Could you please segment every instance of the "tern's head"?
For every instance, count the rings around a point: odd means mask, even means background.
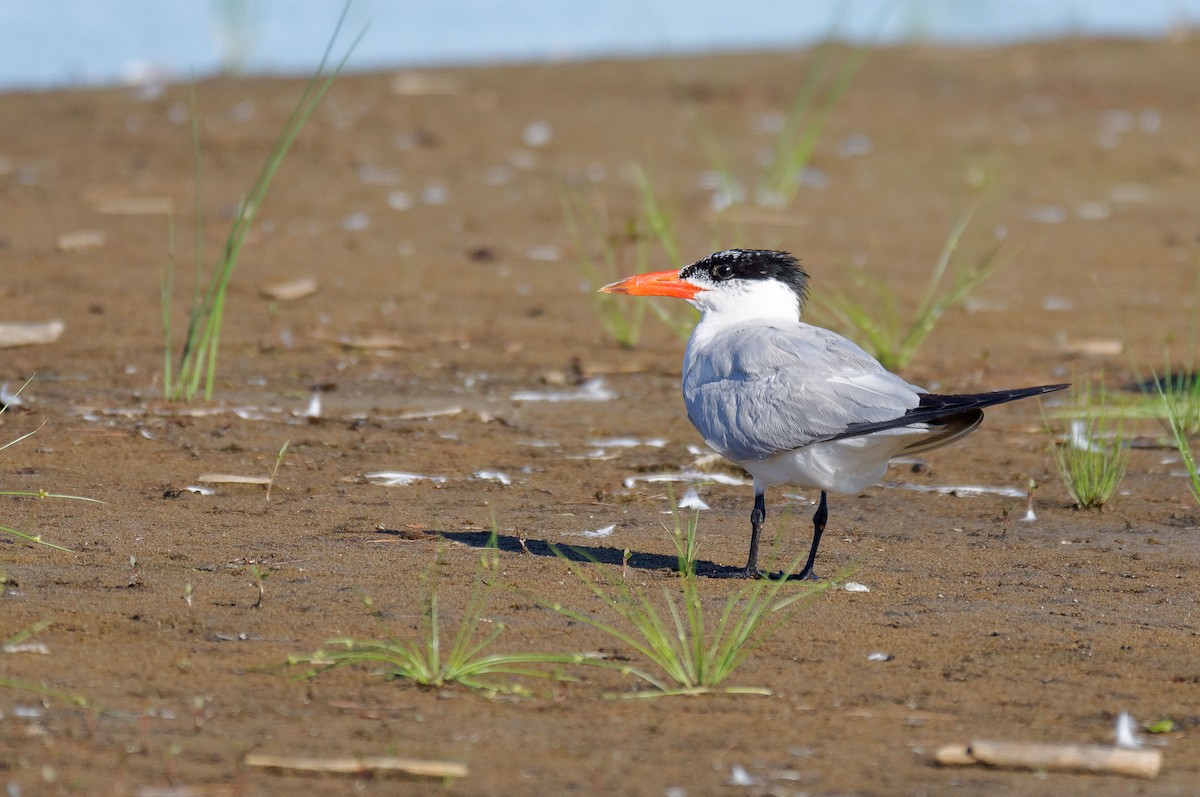
[[[783,251],[734,249],[715,253],[677,271],[654,272],[631,277],[601,288],[602,292],[652,296],[667,296],[685,299],[703,312],[733,313],[739,316],[799,318],[806,297],[808,277],[795,257]]]

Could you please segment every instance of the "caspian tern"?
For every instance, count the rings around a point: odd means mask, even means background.
[[[934,449],[965,436],[981,423],[985,407],[1063,389],[1061,384],[965,395],[936,395],[900,379],[848,338],[801,321],[809,277],[794,256],[782,251],[733,249],[716,253],[683,268],[633,276],[599,289],[604,292],[642,296],[664,296],[684,299],[703,313],[687,344],[682,373],[682,391],[689,419],[711,448],[752,475],[755,490],[749,557],[742,576],[764,577],[757,564],[760,533],[766,516],[765,491],[771,484],[821,490],[808,561],[796,578],[809,577],[828,518],[827,492],[857,493],[882,479],[892,457]]]

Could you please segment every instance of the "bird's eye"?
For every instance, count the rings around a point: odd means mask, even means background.
[[[732,278],[734,274],[734,270],[732,265],[728,263],[719,263],[713,267],[711,274],[716,280],[727,280]]]

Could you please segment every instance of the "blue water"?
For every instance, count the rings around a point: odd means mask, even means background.
[[[1200,0],[355,0],[350,10],[344,43],[369,22],[369,27],[349,66],[356,70],[397,67],[670,54],[802,46],[835,32],[842,38],[892,43],[902,41],[977,44],[1078,35],[1164,36],[1173,28],[1200,25]],[[150,75],[185,77],[232,69],[252,73],[304,73],[313,70],[343,5],[340,0],[5,0],[0,3],[0,90],[135,81]]]

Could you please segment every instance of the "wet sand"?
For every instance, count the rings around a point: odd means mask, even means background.
[[[182,283],[191,260],[192,153],[186,112],[191,87],[173,84],[154,97],[124,89],[0,95],[0,321],[65,321],[57,343],[3,350],[0,382],[37,378],[0,422],[0,440],[39,431],[0,454],[3,489],[49,491],[100,498],[104,504],[5,499],[0,522],[73,549],[68,554],[0,535],[2,639],[45,621],[32,651],[0,653],[0,779],[15,794],[687,794],[1194,794],[1199,786],[1196,568],[1200,511],[1169,448],[1136,448],[1121,493],[1104,512],[1076,511],[1056,473],[1049,432],[1036,401],[996,409],[967,441],[890,470],[889,486],[834,498],[818,571],[853,574],[870,592],[829,591],[795,615],[730,680],[772,694],[613,700],[644,687],[612,669],[570,668],[574,681],[522,681],[532,696],[488,699],[456,686],[428,690],[347,668],[305,682],[280,664],[340,636],[416,635],[421,574],[437,570],[443,620],[452,625],[466,604],[487,530],[499,530],[501,574],[485,622],[504,625],[496,650],[631,654],[615,641],[542,607],[556,601],[603,616],[603,608],[545,544],[582,545],[617,579],[626,548],[631,582],[655,595],[675,582],[666,485],[626,479],[692,467],[702,443],[685,419],[677,385],[684,340],[652,317],[632,350],[605,336],[577,261],[602,246],[572,237],[561,213],[564,194],[604,210],[617,237],[640,206],[631,166],[642,165],[672,218],[685,260],[730,244],[793,250],[813,276],[813,313],[830,292],[854,290],[855,268],[888,281],[900,302],[916,302],[948,233],[967,208],[979,206],[962,251],[977,254],[1001,236],[1008,263],[963,306],[947,312],[903,376],[946,393],[1105,377],[1113,388],[1162,363],[1164,342],[1184,356],[1195,307],[1200,40],[1080,41],[979,50],[900,48],[873,52],[821,134],[806,182],[784,210],[748,206],[715,217],[703,139],[717,140],[746,183],[815,60],[806,52],[348,76],[338,81],[285,162],[246,244],[228,297],[215,402],[185,407],[163,403],[159,281],[169,248],[169,207]],[[220,79],[194,87],[201,116],[205,257],[212,262],[236,207],[302,89],[302,81]],[[939,768],[931,760],[938,745],[987,738],[1055,742],[1110,742],[1118,712],[1176,721],[1157,783],[1118,777]],[[701,591],[714,608],[743,583],[713,576],[745,562],[750,487],[702,485]],[[466,763],[470,774],[451,782],[286,774],[246,767],[247,754],[327,756],[398,755]],[[771,491],[768,554],[783,562],[806,551],[813,494]],[[211,496],[189,491],[207,473],[267,476],[287,440],[269,502],[261,485],[213,484]],[[317,293],[289,302],[262,298],[262,285],[311,275]],[[519,395],[590,386],[613,394],[604,401],[537,401]],[[387,487],[365,476],[383,470],[438,477]],[[322,386],[320,419],[303,418],[313,385]],[[1000,492],[944,494],[930,488],[979,484]],[[623,245],[619,269],[638,271],[633,245]],[[1164,430],[1152,421],[1136,430],[1152,441]],[[653,269],[676,265],[651,246]],[[1037,521],[1025,523],[1029,480]]]

